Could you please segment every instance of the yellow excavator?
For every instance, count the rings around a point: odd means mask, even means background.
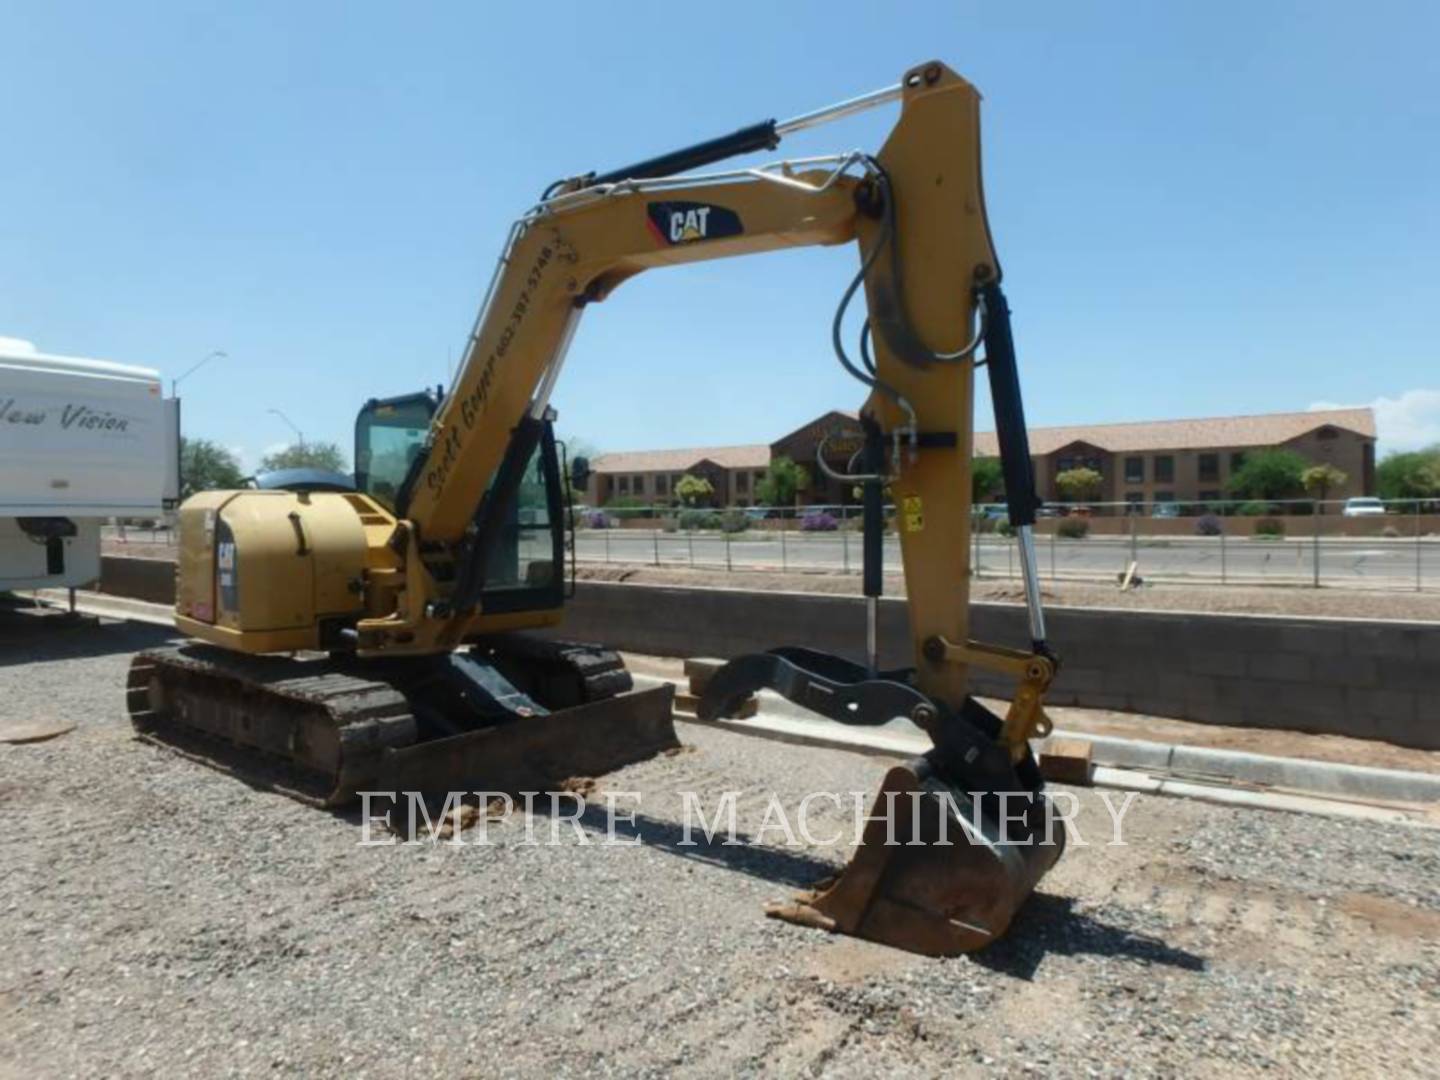
[[[354,485],[320,481],[194,495],[180,507],[176,625],[193,642],[137,655],[128,682],[128,711],[140,735],[322,805],[346,803],[362,790],[420,792],[530,790],[608,771],[677,746],[669,687],[636,692],[617,654],[529,632],[559,625],[566,595],[570,481],[583,485],[587,462],[561,463],[549,400],[582,315],[630,277],[648,269],[808,245],[858,245],[859,269],[840,299],[830,337],[840,364],[866,388],[863,447],[841,469],[821,447],[815,466],[863,489],[866,620],[863,662],[792,645],[731,660],[712,678],[699,707],[704,718],[726,714],[764,687],[842,723],[876,725],[904,716],[928,733],[934,749],[888,772],[853,860],[837,878],[773,910],[783,918],[935,955],[974,950],[997,938],[1063,848],[1028,740],[1050,729],[1041,701],[1058,662],[1046,645],[1031,531],[1037,506],[1009,321],[982,197],[978,91],[940,62],[909,69],[897,85],[782,122],[768,121],[621,169],[560,179],[511,228],[451,390],[369,401],[357,416]],[[977,365],[988,368],[1011,522],[1018,533],[1033,640],[1023,650],[979,643],[967,638],[973,378]],[[705,173],[696,170],[777,144],[789,133],[895,100],[901,116],[881,149]],[[879,670],[876,625],[887,490],[893,502],[906,579],[913,668]],[[1004,717],[992,714],[967,692],[972,664],[1013,675],[1017,689]],[[845,313],[862,286],[869,312],[848,346]]]

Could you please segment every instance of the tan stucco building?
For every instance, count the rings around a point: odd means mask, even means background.
[[[1105,478],[1102,493],[1095,501],[1150,503],[1206,501],[1224,499],[1227,481],[1249,452],[1271,448],[1293,449],[1312,462],[1332,464],[1347,475],[1347,482],[1331,499],[1374,493],[1376,427],[1371,408],[1358,408],[1228,417],[1077,426],[1031,428],[1029,435],[1040,495],[1048,501],[1061,501],[1055,485],[1056,474],[1079,465],[1093,468]],[[808,469],[812,482],[802,501],[811,504],[854,503],[851,487],[824,476],[815,466],[816,453],[823,439],[830,467],[842,472],[863,438],[856,415],[834,409],[770,444],[605,454],[595,458],[588,496],[591,505],[603,505],[620,496],[667,504],[673,497],[674,484],[688,472],[711,480],[717,505],[752,505],[755,486],[773,457],[785,455]],[[998,456],[995,434],[982,431],[975,436],[976,457]]]

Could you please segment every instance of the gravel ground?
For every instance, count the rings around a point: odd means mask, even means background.
[[[763,919],[760,906],[823,874],[843,851],[752,846],[676,848],[677,792],[737,789],[741,831],[756,833],[772,790],[791,808],[806,790],[873,791],[883,762],[759,741],[681,724],[686,750],[611,774],[603,788],[642,792],[638,847],[582,846],[567,826],[560,846],[526,846],[524,814],[491,826],[491,845],[361,847],[359,818],[309,809],[133,740],[122,715],[122,680],[130,651],[165,639],[155,627],[116,625],[0,636],[0,692],[5,717],[65,716],[81,726],[56,742],[0,748],[0,1073],[17,1076],[191,1074],[429,1075],[824,1073],[841,1076],[966,1074],[1146,1075],[1424,1075],[1432,1070],[1440,998],[1440,834],[1138,796],[1125,818],[1128,847],[1103,846],[1111,821],[1096,791],[1079,791],[1081,836],[999,944],[974,957],[936,961]]]
[[[1204,612],[1297,615],[1402,620],[1440,621],[1440,593],[1380,592],[1333,588],[1317,589],[1283,586],[1147,585],[1122,593],[1115,584],[1043,581],[1042,592],[1047,605]],[[738,572],[612,565],[578,567],[580,580],[625,581],[686,586],[860,595],[860,576],[829,573]],[[1025,596],[1017,582],[980,580],[972,583],[972,598],[977,601],[1022,604]],[[904,578],[895,574],[886,578],[887,595],[905,596]]]

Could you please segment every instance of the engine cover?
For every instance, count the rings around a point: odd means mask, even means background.
[[[327,648],[336,628],[363,615],[368,536],[362,516],[374,511],[370,499],[358,494],[247,490],[199,493],[179,508],[179,560],[176,607],[177,627],[194,636],[244,652],[269,652]]]

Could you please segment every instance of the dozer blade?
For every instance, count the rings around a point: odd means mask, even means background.
[[[883,944],[930,956],[951,956],[980,949],[1001,936],[1040,878],[1057,862],[1066,842],[1062,823],[1048,837],[1042,827],[1035,836],[1005,838],[988,797],[981,797],[979,814],[973,796],[943,782],[925,757],[893,767],[886,775],[853,858],[839,875],[788,902],[769,905],[767,915],[794,923],[862,937]],[[1046,817],[1045,796],[1036,794],[1037,820]],[[1014,816],[1026,808],[1017,804],[1007,809]]]
[[[453,791],[511,793],[546,790],[548,784],[575,777],[595,777],[680,746],[673,724],[673,685],[665,684],[505,725],[386,750],[380,761],[375,790],[440,795]]]

